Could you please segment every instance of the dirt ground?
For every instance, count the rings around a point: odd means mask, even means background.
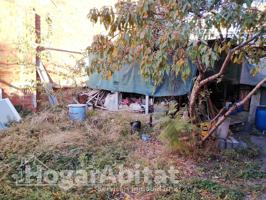
[[[149,116],[134,113],[122,112],[111,112],[98,110],[89,112],[86,121],[81,123],[73,122],[69,120],[66,108],[54,108],[24,117],[21,123],[12,124],[10,128],[0,133],[0,199],[26,199],[30,200],[37,199],[56,199],[133,199],[140,200],[157,199],[161,200],[188,199],[262,199],[266,189],[265,181],[266,175],[261,169],[260,162],[257,162],[259,154],[257,148],[252,146],[245,151],[236,151],[232,150],[221,152],[206,148],[197,149],[197,154],[183,155],[170,151],[167,145],[160,140],[159,136],[163,128],[161,124],[164,116],[154,115],[154,122],[153,127],[149,127]],[[98,187],[89,185],[83,186],[75,185],[69,188],[63,187],[59,184],[40,186],[36,184],[30,185],[25,184],[25,178],[28,167],[35,170],[39,163],[43,168],[57,171],[83,169],[87,172],[94,170],[103,171],[107,166],[115,172],[121,165],[128,169],[143,169],[147,167],[151,169],[168,170],[171,166],[179,172],[175,175],[179,182],[174,184],[169,182],[163,183],[166,190],[144,183],[138,184],[130,182],[122,187],[112,183],[108,185],[113,187],[103,190]],[[142,124],[140,133],[131,134],[130,121],[140,120]],[[140,136],[141,132],[147,134],[151,137],[151,141],[143,141]],[[23,186],[15,184],[19,176],[23,182]],[[141,188],[146,190],[132,190],[132,188]],[[152,181],[156,178],[152,176]]]
[[[259,158],[262,163],[262,169],[265,173],[266,171],[266,137],[265,135],[263,136],[251,136],[251,141],[255,144],[261,148],[261,156],[260,154]],[[266,197],[265,198],[266,200]]]

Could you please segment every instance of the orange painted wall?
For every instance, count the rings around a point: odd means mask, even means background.
[[[34,68],[35,56],[34,52],[30,51],[28,60],[33,64],[31,65],[16,64],[12,61],[18,57],[16,46],[19,41],[24,37],[33,51],[36,47],[33,34],[26,27],[34,27],[34,18],[35,12],[41,16],[41,23],[42,35],[45,39],[49,29],[51,33],[41,45],[48,47],[77,51],[83,51],[92,41],[94,34],[103,33],[106,31],[99,25],[92,25],[87,18],[87,14],[91,8],[96,7],[100,8],[105,5],[114,5],[116,0],[60,0],[0,0],[0,86],[4,91],[4,97],[9,97],[14,105],[21,105],[26,108],[34,109],[36,105],[36,93],[35,89],[36,81],[36,72]],[[59,87],[66,87],[83,86],[87,76],[84,69],[80,71],[76,66],[76,61],[80,59],[81,55],[49,51],[48,54],[48,61],[44,62],[46,68],[54,83]],[[50,26],[46,22],[48,15],[51,20]]]

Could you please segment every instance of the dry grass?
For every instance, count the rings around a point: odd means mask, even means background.
[[[52,134],[58,133],[60,129],[60,126],[65,126],[63,125],[68,123],[66,121],[65,123],[66,113],[64,110],[58,110],[56,115],[53,110],[48,110],[43,112],[34,114],[23,119],[20,123],[14,124],[9,128],[0,134],[0,152],[5,155],[14,153],[19,154],[26,154],[29,152],[35,151],[35,147],[41,145],[41,139],[44,135],[48,138]]]
[[[86,121],[81,123],[75,123],[69,120],[66,108],[54,108],[37,113],[24,118],[22,122],[17,124],[13,124],[10,128],[0,134],[0,166],[0,188],[0,198],[2,192],[11,199],[21,199],[26,196],[31,195],[45,194],[53,197],[54,193],[52,188],[40,189],[36,192],[33,188],[24,188],[21,194],[22,189],[12,186],[10,174],[16,170],[19,164],[20,158],[30,155],[36,155],[38,158],[52,169],[58,170],[67,169],[74,169],[89,165],[97,169],[101,169],[106,165],[115,166],[123,163],[127,167],[134,168],[137,163],[143,168],[145,167],[168,170],[171,165],[180,171],[179,176],[180,180],[186,180],[195,177],[206,176],[205,172],[200,171],[199,165],[193,160],[187,157],[181,156],[172,152],[157,139],[162,129],[162,127],[155,116],[155,127],[150,128],[148,124],[149,120],[148,116],[140,114],[124,112],[111,112],[98,110],[88,112],[88,116]],[[61,199],[107,199],[105,195],[98,192],[91,193],[81,188],[78,188],[68,193],[57,191]],[[143,128],[141,132],[150,134],[153,139],[149,142],[143,142],[138,134],[131,135],[130,121],[141,120]],[[135,193],[129,193],[130,199],[145,200],[157,198],[161,194],[156,192],[137,192]]]
[[[46,134],[41,137],[40,137],[39,141],[41,145],[37,147],[39,148],[37,149],[44,149],[48,150],[59,149],[65,149],[69,146],[75,146],[86,147],[86,141],[87,137],[86,136],[83,132],[77,131],[67,131],[65,132],[60,132],[56,133]]]
[[[171,153],[167,151],[161,143],[156,138],[159,133],[159,129],[158,128],[153,131],[148,127],[149,117],[142,114],[123,112],[111,112],[98,110],[89,112],[87,120],[83,123],[75,123],[69,120],[67,110],[63,108],[54,108],[31,115],[23,119],[21,123],[14,124],[0,135],[0,153],[7,156],[11,154],[30,154],[35,152],[60,150],[61,151],[68,150],[68,148],[73,146],[85,149],[92,148],[93,145],[96,149],[101,148],[105,145],[116,143],[124,139],[123,143],[129,147],[131,156],[149,164],[155,165],[159,162],[165,162],[167,158],[171,157]],[[137,136],[132,136],[130,132],[131,131],[130,122],[135,120],[139,120],[142,122],[143,132],[145,133],[149,133],[154,137],[151,143],[144,142]],[[131,140],[127,140],[129,136]]]
[[[132,161],[136,161],[140,162],[143,166],[148,166],[157,169],[168,169],[169,165],[174,167],[180,171],[180,176],[185,176],[196,175],[196,171],[195,169],[196,167],[193,161],[180,156],[177,154],[173,153],[165,146],[160,142],[156,141],[151,141],[153,142],[147,143],[142,141],[139,141],[135,142],[136,148],[134,152],[132,152]]]

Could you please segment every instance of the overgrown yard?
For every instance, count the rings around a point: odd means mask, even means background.
[[[82,123],[74,123],[69,120],[66,108],[55,108],[25,117],[21,123],[13,125],[8,129],[0,134],[0,199],[84,199],[176,199],[263,199],[262,195],[266,193],[266,173],[260,170],[260,164],[255,160],[259,153],[255,147],[251,147],[244,151],[226,151],[222,153],[208,148],[198,150],[198,153],[187,153],[183,155],[171,152],[166,145],[161,142],[158,137],[163,127],[159,117],[155,116],[155,124],[151,129],[148,124],[149,118],[144,115],[122,112],[90,111],[86,121]],[[89,174],[93,171],[104,172],[109,168],[108,178],[108,187],[103,188],[103,184],[98,185],[91,182],[91,175],[85,185],[80,185],[72,179],[67,179],[62,174],[56,179],[47,175],[48,179],[39,181],[33,173],[31,178],[32,182],[27,182],[27,171],[36,172],[41,164],[42,170],[54,170],[54,172],[65,172],[62,170],[83,170]],[[175,182],[164,181],[163,187],[158,187],[153,180],[157,177],[151,176],[147,183],[141,175],[139,184],[133,181],[120,185],[112,179],[111,170],[115,175],[119,167],[138,171],[144,170],[145,167],[154,170],[158,169],[168,171],[172,166],[175,170]],[[137,133],[131,134],[130,121],[139,120],[143,123],[141,132],[151,135],[151,141],[143,141]],[[68,181],[60,182],[61,177]]]

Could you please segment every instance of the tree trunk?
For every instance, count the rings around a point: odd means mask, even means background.
[[[196,103],[198,96],[199,92],[200,94],[201,89],[201,85],[200,83],[203,77],[203,75],[201,74],[199,74],[195,82],[192,90],[190,95],[189,102],[189,114],[190,118],[194,124],[197,120],[196,109]]]

